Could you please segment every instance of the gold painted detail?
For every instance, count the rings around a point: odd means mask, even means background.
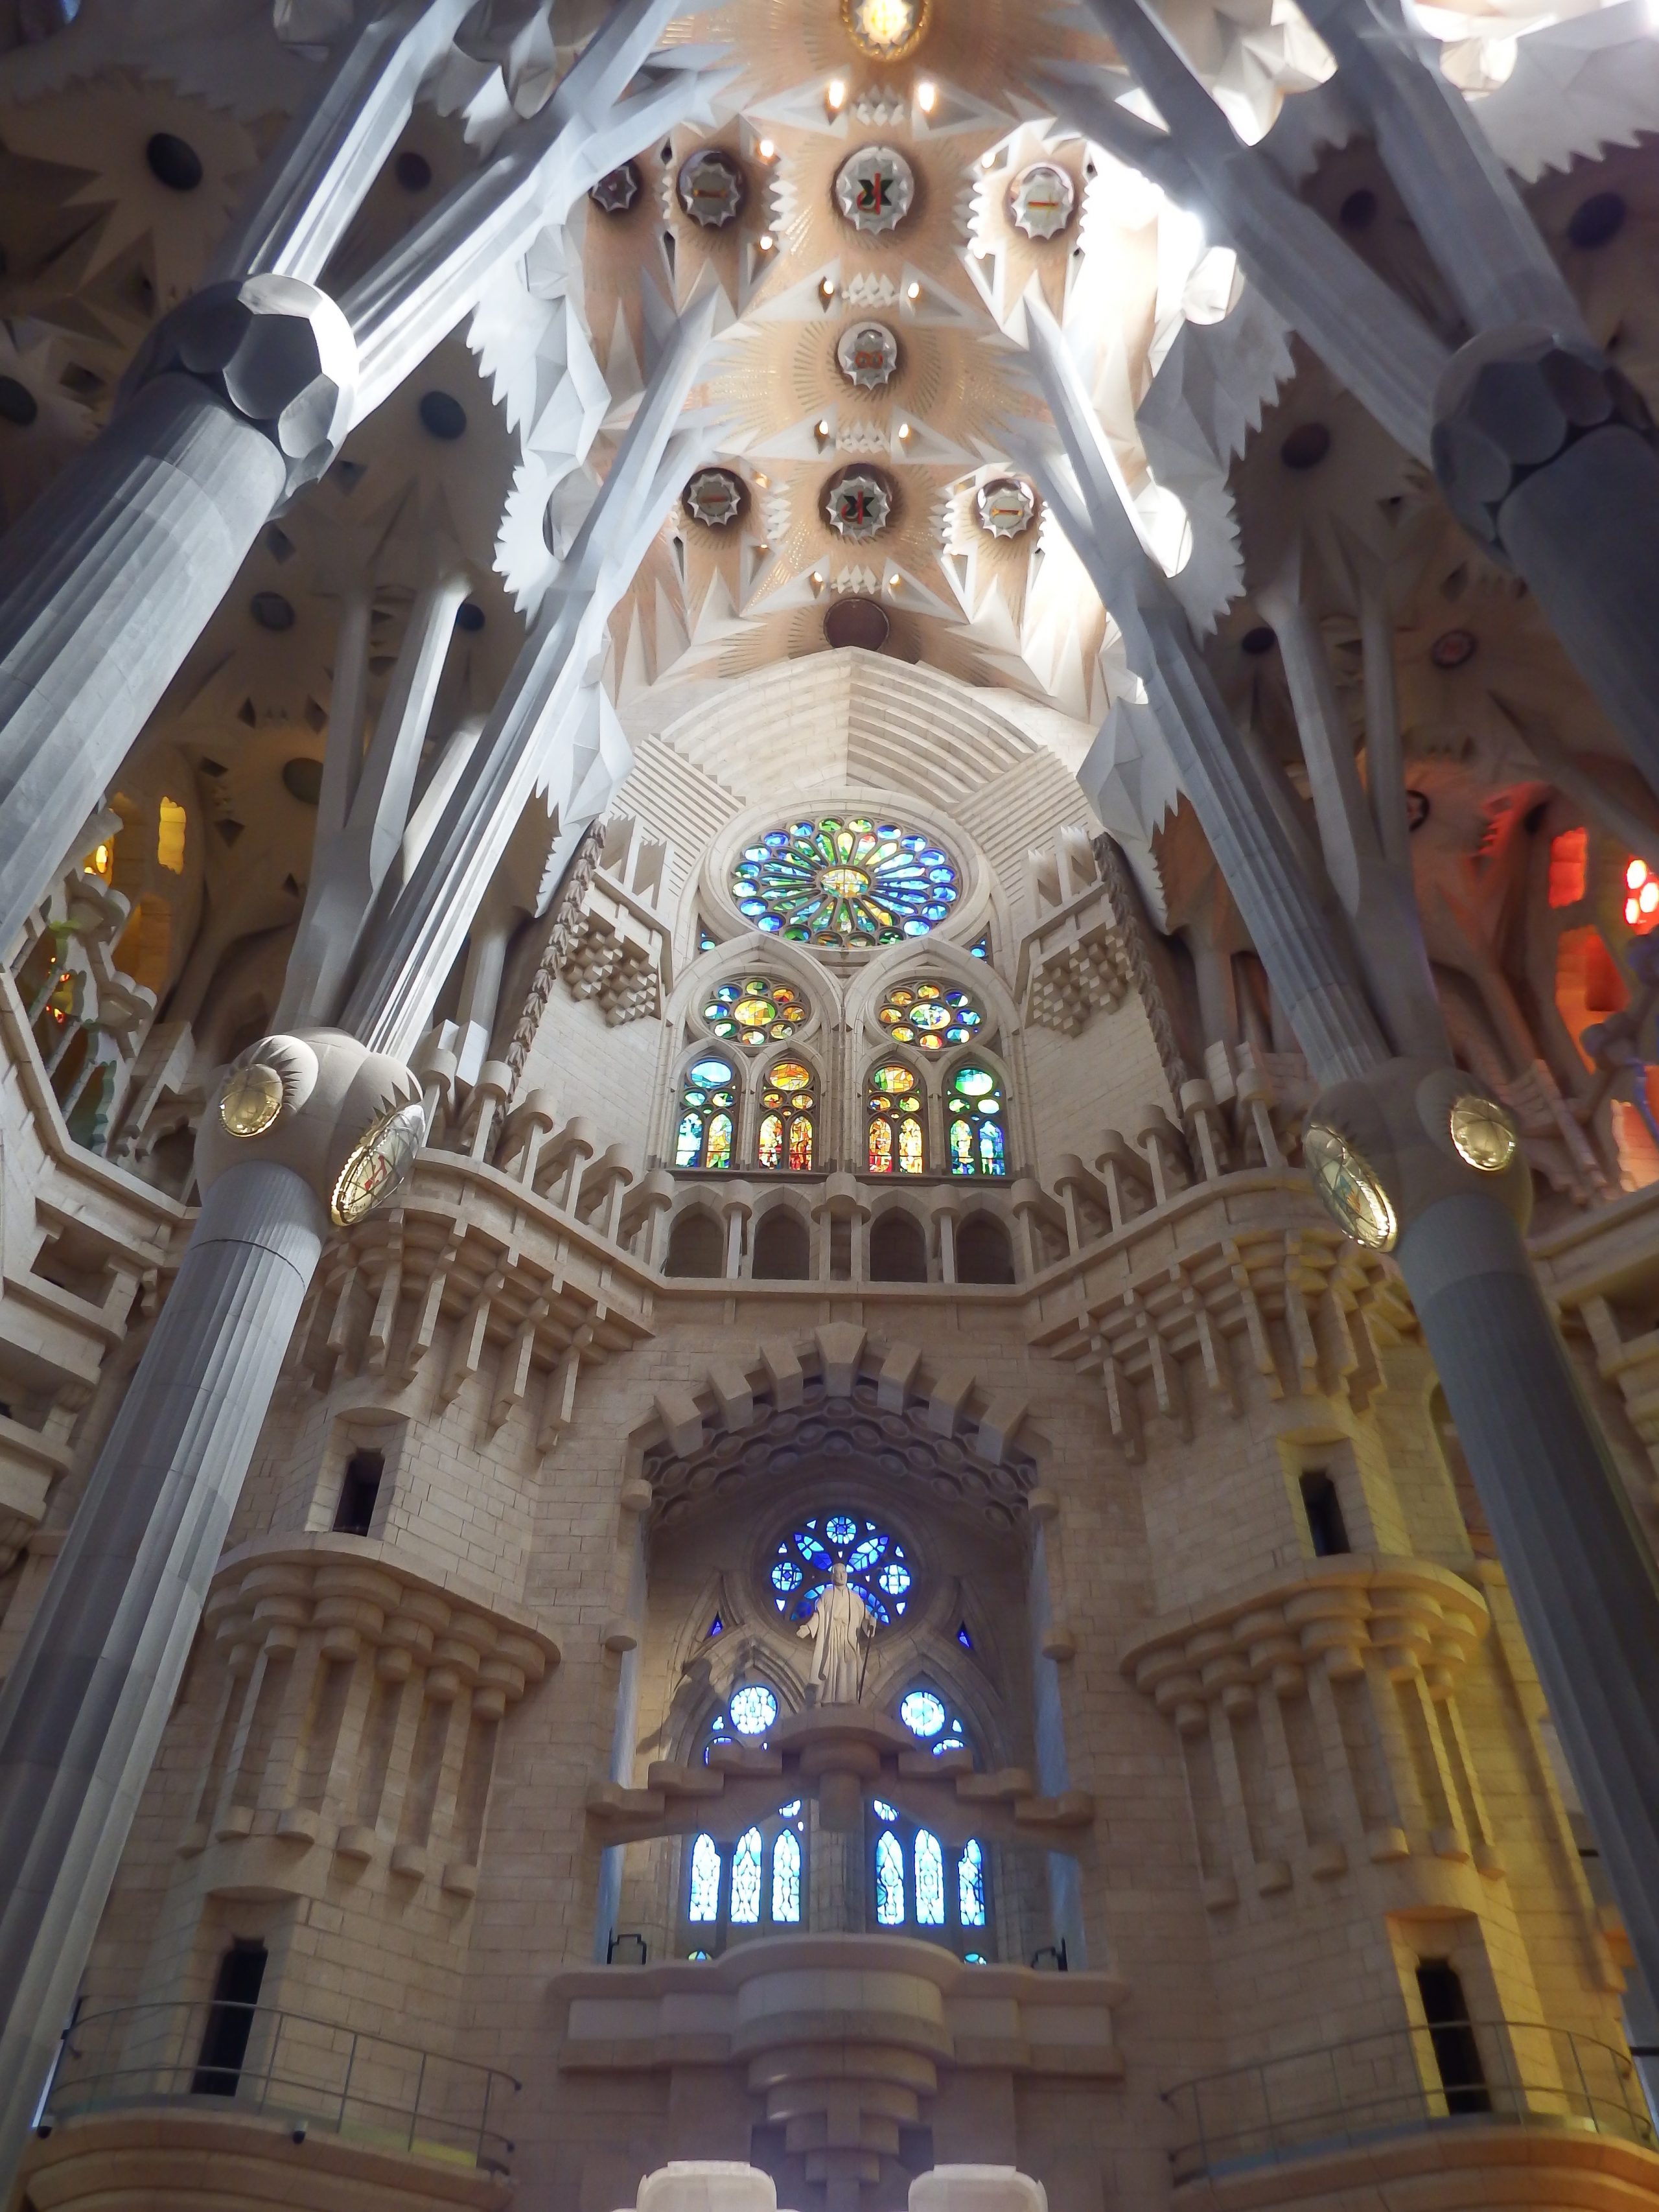
[[[274,1123],[282,1110],[284,1095],[281,1074],[267,1064],[255,1061],[233,1071],[228,1079],[220,1101],[220,1116],[223,1127],[233,1136],[247,1139],[262,1133]]]
[[[1394,1206],[1378,1176],[1361,1153],[1335,1130],[1317,1123],[1310,1125],[1304,1136],[1304,1155],[1319,1197],[1346,1234],[1370,1249],[1392,1250],[1398,1236],[1398,1220]]]

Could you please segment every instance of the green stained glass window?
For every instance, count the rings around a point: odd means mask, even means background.
[[[809,1007],[795,988],[758,975],[718,984],[702,1008],[713,1036],[750,1047],[789,1040],[808,1019]]]
[[[857,816],[794,822],[769,831],[742,853],[732,872],[732,896],[753,927],[793,942],[819,946],[870,947],[925,935],[947,918],[960,896],[959,872],[949,855],[922,835],[902,824]]]
[[[951,1173],[963,1176],[1004,1176],[1007,1171],[1005,1103],[997,1078],[983,1067],[969,1063],[957,1069],[946,1085],[946,1133]]]
[[[674,1158],[678,1169],[727,1169],[732,1163],[736,1098],[733,1069],[727,1061],[710,1055],[697,1061],[688,1070],[682,1087]]]
[[[950,1047],[969,1044],[983,1023],[983,1012],[969,993],[939,981],[913,978],[894,986],[885,995],[878,1014],[878,1021],[895,1043],[909,1046],[929,1054],[937,1054]]]

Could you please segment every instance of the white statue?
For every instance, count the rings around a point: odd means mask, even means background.
[[[812,1638],[816,1646],[811,1674],[819,1705],[856,1704],[860,1695],[860,1642],[875,1634],[876,1620],[857,1592],[848,1586],[846,1565],[838,1560],[834,1565],[831,1585],[820,1595],[811,1618],[798,1629],[798,1638]]]

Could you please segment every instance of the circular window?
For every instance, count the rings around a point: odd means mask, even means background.
[[[777,983],[763,976],[755,976],[718,985],[702,1011],[714,1036],[748,1046],[788,1040],[807,1019],[808,1008],[799,993],[791,986]]]
[[[775,1722],[778,1712],[777,1698],[769,1688],[761,1684],[750,1684],[738,1690],[730,1699],[727,1708],[732,1726],[740,1735],[751,1737],[763,1735]]]
[[[878,1013],[878,1023],[896,1043],[915,1046],[931,1054],[968,1042],[981,1025],[983,1016],[968,993],[933,981],[911,980],[894,987],[885,997]]]
[[[950,856],[923,836],[900,824],[859,817],[828,817],[780,826],[743,851],[732,872],[732,891],[741,912],[756,927],[800,944],[853,948],[885,944],[926,934],[946,919],[960,896],[959,873]]]
[[[901,1702],[900,1717],[915,1735],[929,1741],[943,1729],[946,1717],[945,1708],[940,1700],[930,1692],[918,1690],[908,1692]]]
[[[830,1585],[836,1564],[845,1565],[848,1582],[879,1624],[886,1625],[906,1613],[914,1577],[903,1547],[877,1521],[845,1512],[807,1520],[778,1543],[769,1575],[775,1609],[793,1622],[809,1619],[823,1591]]]

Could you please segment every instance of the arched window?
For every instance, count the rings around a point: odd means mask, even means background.
[[[751,1271],[754,1279],[763,1280],[806,1280],[810,1275],[810,1236],[806,1223],[787,1206],[775,1205],[762,1217],[755,1231]]]
[[[878,1282],[925,1282],[929,1279],[926,1242],[921,1224],[901,1207],[896,1206],[881,1214],[872,1225],[869,1241],[870,1279]]]
[[[717,1954],[729,1933],[800,1927],[805,1918],[805,1821],[803,1803],[799,1799],[779,1807],[775,1814],[753,1825],[732,1843],[721,1843],[706,1832],[695,1837],[685,1864],[684,1913],[689,1956]],[[719,1745],[761,1741],[779,1716],[777,1694],[764,1681],[744,1681],[710,1716],[704,1731],[702,1759],[706,1765]]]
[[[958,872],[947,854],[908,826],[856,816],[799,821],[773,829],[741,853],[732,870],[730,889],[741,913],[757,928],[795,943],[852,947],[888,944],[925,934],[946,918],[959,896]]]
[[[957,1176],[1003,1176],[1006,1172],[1006,1143],[1004,1122],[1005,1103],[999,1082],[988,1068],[969,1062],[954,1071],[946,1085],[946,1128],[951,1172]]]
[[[970,1043],[984,1021],[982,1012],[969,993],[938,981],[911,978],[894,986],[886,994],[878,1012],[878,1022],[895,1043],[908,1046],[935,1055],[949,1048]]]
[[[725,1237],[720,1224],[708,1212],[697,1207],[679,1216],[672,1224],[664,1272],[671,1277],[714,1279],[720,1277],[725,1272]]]
[[[847,1513],[835,1512],[805,1521],[777,1545],[769,1577],[776,1609],[797,1624],[810,1618],[838,1562],[846,1565],[849,1584],[883,1626],[906,1613],[914,1577],[902,1545],[876,1521]]]
[[[921,1174],[925,1167],[924,1099],[920,1080],[915,1071],[899,1062],[882,1064],[871,1072],[866,1085],[867,1164],[872,1174]]]
[[[982,1960],[989,1955],[988,1863],[985,1847],[971,1837],[958,1848],[904,1817],[895,1806],[876,1798],[870,1805],[877,1826],[872,1860],[874,1919],[878,1927],[921,1935],[948,1943],[963,1956]],[[905,1727],[936,1755],[968,1750],[963,1723],[936,1690],[923,1683],[910,1687],[899,1701],[898,1716]]]
[[[712,1055],[697,1060],[687,1072],[682,1091],[674,1154],[675,1166],[680,1169],[726,1170],[732,1165],[735,1129],[736,1095],[733,1070],[726,1060]]]
[[[974,1214],[958,1228],[956,1241],[957,1279],[963,1284],[999,1285],[1013,1284],[1015,1278],[1011,1243],[1004,1224],[983,1212]]]
[[[775,1062],[763,1080],[757,1155],[760,1168],[801,1172],[811,1171],[813,1164],[815,1087],[811,1070],[804,1063],[789,1058]]]
[[[809,1008],[800,994],[792,986],[775,982],[765,976],[752,976],[717,985],[702,1010],[713,1036],[749,1047],[789,1041],[808,1018]]]

